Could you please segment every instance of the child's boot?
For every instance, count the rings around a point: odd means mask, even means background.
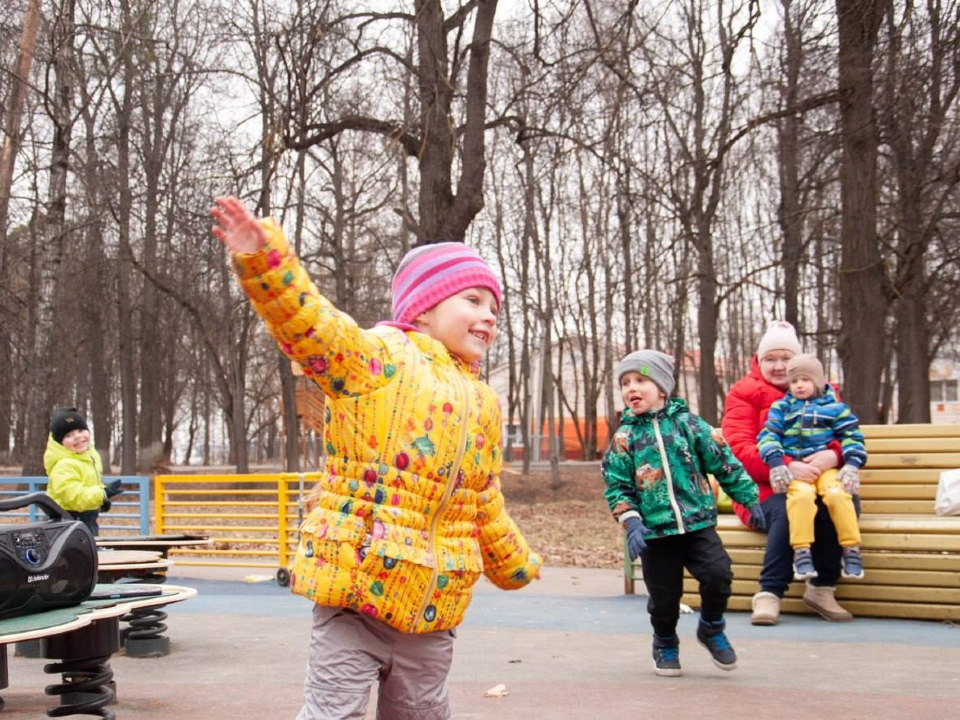
[[[734,670],[737,665],[737,657],[725,634],[725,619],[713,622],[707,621],[701,617],[697,628],[697,639],[710,653],[715,664],[723,670]]]
[[[843,548],[842,559],[842,577],[850,579],[862,579],[865,573],[863,567],[862,558],[859,547],[847,547]]]
[[[654,660],[655,672],[658,676],[678,676],[682,674],[681,666],[679,660],[679,639],[677,635],[670,637],[660,637],[654,633],[652,655]]]
[[[818,574],[813,563],[811,551],[809,547],[797,548],[794,551],[793,567],[795,580],[806,580],[816,578]]]

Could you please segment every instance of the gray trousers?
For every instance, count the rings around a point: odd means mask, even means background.
[[[377,620],[353,610],[314,605],[313,624],[304,690],[304,704],[296,720],[343,720],[364,718],[372,686],[379,680],[377,720],[450,720],[450,711],[446,680],[452,661],[455,631],[447,630],[423,634],[402,633]]]

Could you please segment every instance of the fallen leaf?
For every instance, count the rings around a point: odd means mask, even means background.
[[[485,697],[503,697],[508,695],[505,685],[501,683],[491,688],[485,692]]]

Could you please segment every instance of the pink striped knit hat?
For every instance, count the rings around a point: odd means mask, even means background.
[[[392,308],[393,322],[410,325],[422,313],[449,297],[465,289],[476,287],[488,288],[494,295],[499,309],[502,301],[500,284],[490,267],[473,249],[459,242],[446,242],[419,246],[409,251],[401,261],[392,281]]]

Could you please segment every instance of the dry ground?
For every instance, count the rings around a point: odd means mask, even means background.
[[[537,469],[524,476],[520,463],[506,467],[502,475],[502,487],[508,511],[518,524],[530,545],[543,556],[545,564],[555,566],[614,568],[622,566],[622,537],[619,526],[613,521],[603,497],[603,482],[599,470],[599,463],[563,463],[560,468],[561,487],[552,490],[550,471]]]

